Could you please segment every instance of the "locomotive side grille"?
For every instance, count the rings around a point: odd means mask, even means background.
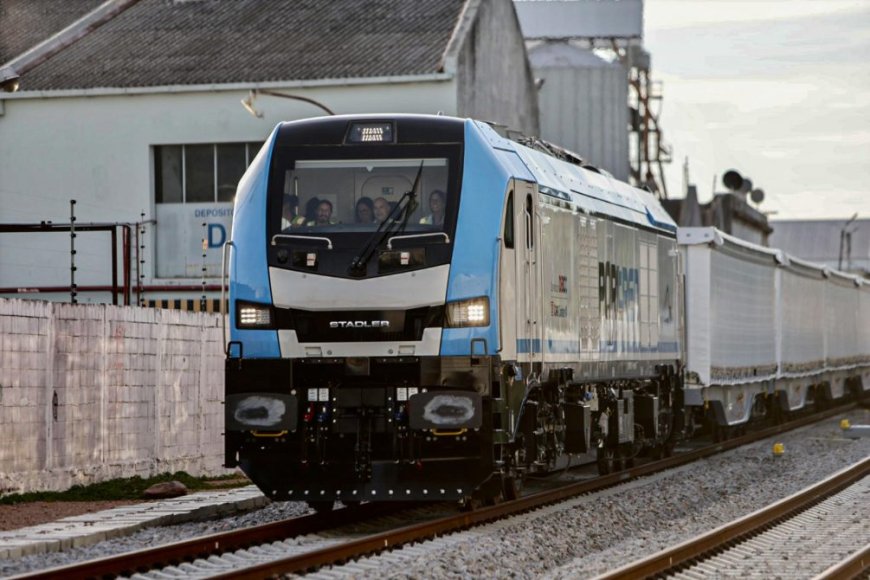
[[[310,311],[295,309],[276,309],[277,328],[296,331],[299,342],[371,342],[394,341],[421,341],[425,328],[443,326],[444,310],[443,306],[436,306],[402,310],[328,311]]]

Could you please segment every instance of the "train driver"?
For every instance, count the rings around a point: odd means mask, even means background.
[[[307,223],[307,225],[311,226],[318,225],[316,226],[329,225],[336,223],[332,218],[333,206],[329,200],[323,199],[318,203],[314,220]]]

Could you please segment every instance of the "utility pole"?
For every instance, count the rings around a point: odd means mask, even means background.
[[[838,265],[838,270],[842,271],[844,251],[847,257],[847,268],[851,268],[851,237],[852,231],[849,231],[849,227],[858,217],[857,211],[845,224],[841,230],[840,235],[840,241]]]

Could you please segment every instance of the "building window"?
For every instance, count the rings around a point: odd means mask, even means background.
[[[219,144],[217,148],[216,160],[217,164],[217,202],[232,202],[236,187],[252,157],[248,157],[247,150],[248,144]]]
[[[245,170],[261,147],[262,143],[253,142],[249,143],[166,145],[154,146],[156,197],[157,204],[232,202],[237,185]]]
[[[156,186],[156,203],[179,203],[183,202],[182,183],[182,170],[181,166],[182,152],[182,146],[164,146],[155,148]]]
[[[182,278],[199,280],[204,277],[218,277],[221,272],[222,247],[231,237],[233,202],[237,186],[246,169],[262,146],[261,142],[243,142],[239,143],[162,145],[153,146],[155,197],[155,272],[158,279]]]

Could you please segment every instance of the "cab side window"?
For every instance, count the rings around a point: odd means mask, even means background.
[[[534,238],[533,223],[534,217],[531,194],[526,199],[525,217],[526,227],[526,244],[528,249],[532,249],[534,246]]]
[[[508,195],[504,219],[504,228],[503,237],[505,248],[514,249],[514,218],[513,197],[513,193],[511,190]]]

